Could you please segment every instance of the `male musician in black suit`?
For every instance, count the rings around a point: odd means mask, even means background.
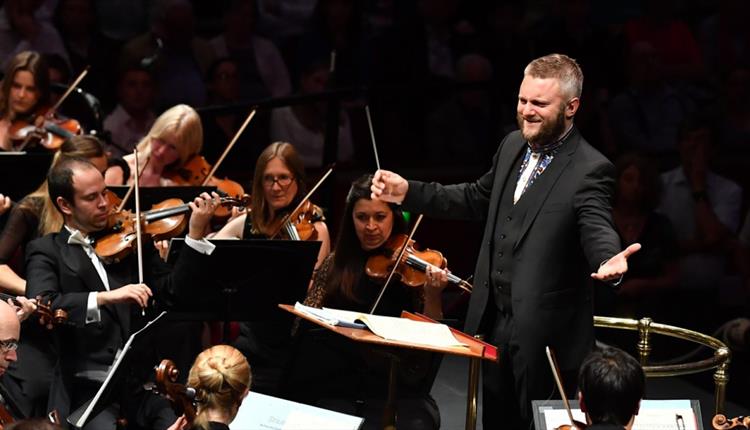
[[[53,384],[50,403],[64,417],[90,399],[102,383],[104,375],[131,333],[148,321],[142,315],[142,309],[153,310],[149,300],[154,297],[156,305],[163,309],[168,308],[186,296],[202,279],[213,246],[202,237],[217,203],[217,196],[202,195],[189,204],[192,210],[185,248],[171,271],[162,261],[151,244],[144,243],[144,283],[138,283],[137,256],[135,252],[117,262],[106,264],[95,253],[89,238],[106,227],[109,209],[104,194],[106,187],[101,173],[86,159],[70,158],[61,161],[49,172],[48,181],[50,197],[63,216],[64,225],[59,233],[48,235],[31,242],[27,249],[27,295],[34,297],[38,295],[52,300],[52,306],[67,311],[69,326],[58,328],[60,344],[59,377]],[[113,417],[102,413],[87,428],[114,428]]]
[[[544,348],[548,345],[557,352],[565,380],[575,380],[579,365],[594,344],[591,293],[587,285],[587,277],[606,281],[619,279],[627,269],[627,257],[641,247],[636,243],[620,253],[620,242],[611,219],[611,198],[614,184],[612,164],[584,140],[572,122],[580,103],[583,75],[575,61],[564,55],[554,54],[533,60],[525,69],[518,96],[517,117],[520,130],[507,134],[496,152],[491,170],[475,182],[453,185],[408,181],[393,172],[380,170],[373,176],[372,197],[403,204],[404,209],[440,218],[486,221],[483,240],[476,266],[474,287],[465,324],[468,334],[482,333],[501,350],[500,366],[484,365],[484,428],[528,428],[532,419],[531,399],[548,399],[554,391],[553,380],[546,364]]]

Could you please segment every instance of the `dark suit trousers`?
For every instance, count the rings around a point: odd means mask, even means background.
[[[511,312],[500,312],[491,302],[486,312],[495,312],[494,324],[487,326],[491,328],[488,342],[498,347],[500,351],[500,365],[483,360],[483,387],[482,414],[483,428],[488,429],[508,428],[517,429],[533,429],[533,411],[531,407],[531,400],[559,399],[560,395],[553,383],[549,369],[542,363],[540,368],[532,364],[536,360],[528,360],[518,346],[511,341],[511,334],[514,329],[514,320]],[[563,372],[562,377],[570,396],[574,394],[577,376],[574,372]]]

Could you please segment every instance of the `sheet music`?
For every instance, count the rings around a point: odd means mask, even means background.
[[[698,430],[695,414],[688,401],[678,400],[643,400],[641,406],[640,410],[634,421],[633,430]],[[557,427],[564,424],[570,424],[567,412],[563,409],[546,409],[544,412],[546,430],[553,430]],[[585,422],[585,415],[578,409],[572,409],[573,418],[581,422]],[[678,427],[678,416],[682,418]]]
[[[245,430],[249,429],[268,430],[358,430],[363,422],[362,418],[273,397],[251,391],[243,402],[234,420],[230,425],[231,430]]]

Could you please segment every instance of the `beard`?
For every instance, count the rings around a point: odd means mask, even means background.
[[[529,143],[533,147],[539,147],[550,144],[560,137],[565,130],[565,123],[564,106],[561,106],[554,120],[548,122],[543,119],[540,127],[537,132],[527,132],[524,127],[526,122],[521,114],[517,114],[517,120],[518,126],[521,131],[522,135]]]

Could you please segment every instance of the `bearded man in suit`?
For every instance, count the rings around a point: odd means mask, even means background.
[[[404,209],[443,219],[479,220],[486,223],[474,277],[475,281],[464,330],[471,334],[482,333],[501,351],[500,365],[485,364],[483,370],[483,428],[529,428],[532,420],[531,400],[549,398],[555,391],[543,348],[549,346],[556,350],[565,381],[574,381],[583,358],[594,347],[593,314],[588,277],[603,281],[616,281],[627,271],[627,257],[641,247],[637,243],[620,252],[621,246],[611,218],[611,200],[614,184],[614,167],[606,158],[586,142],[573,123],[582,92],[583,74],[577,63],[566,55],[552,54],[534,60],[526,67],[519,91],[517,107],[518,130],[507,135],[499,145],[490,170],[475,182],[451,185],[406,180],[392,171],[379,170],[374,174],[371,198],[402,204]],[[576,387],[570,386],[565,389],[572,395]]]

